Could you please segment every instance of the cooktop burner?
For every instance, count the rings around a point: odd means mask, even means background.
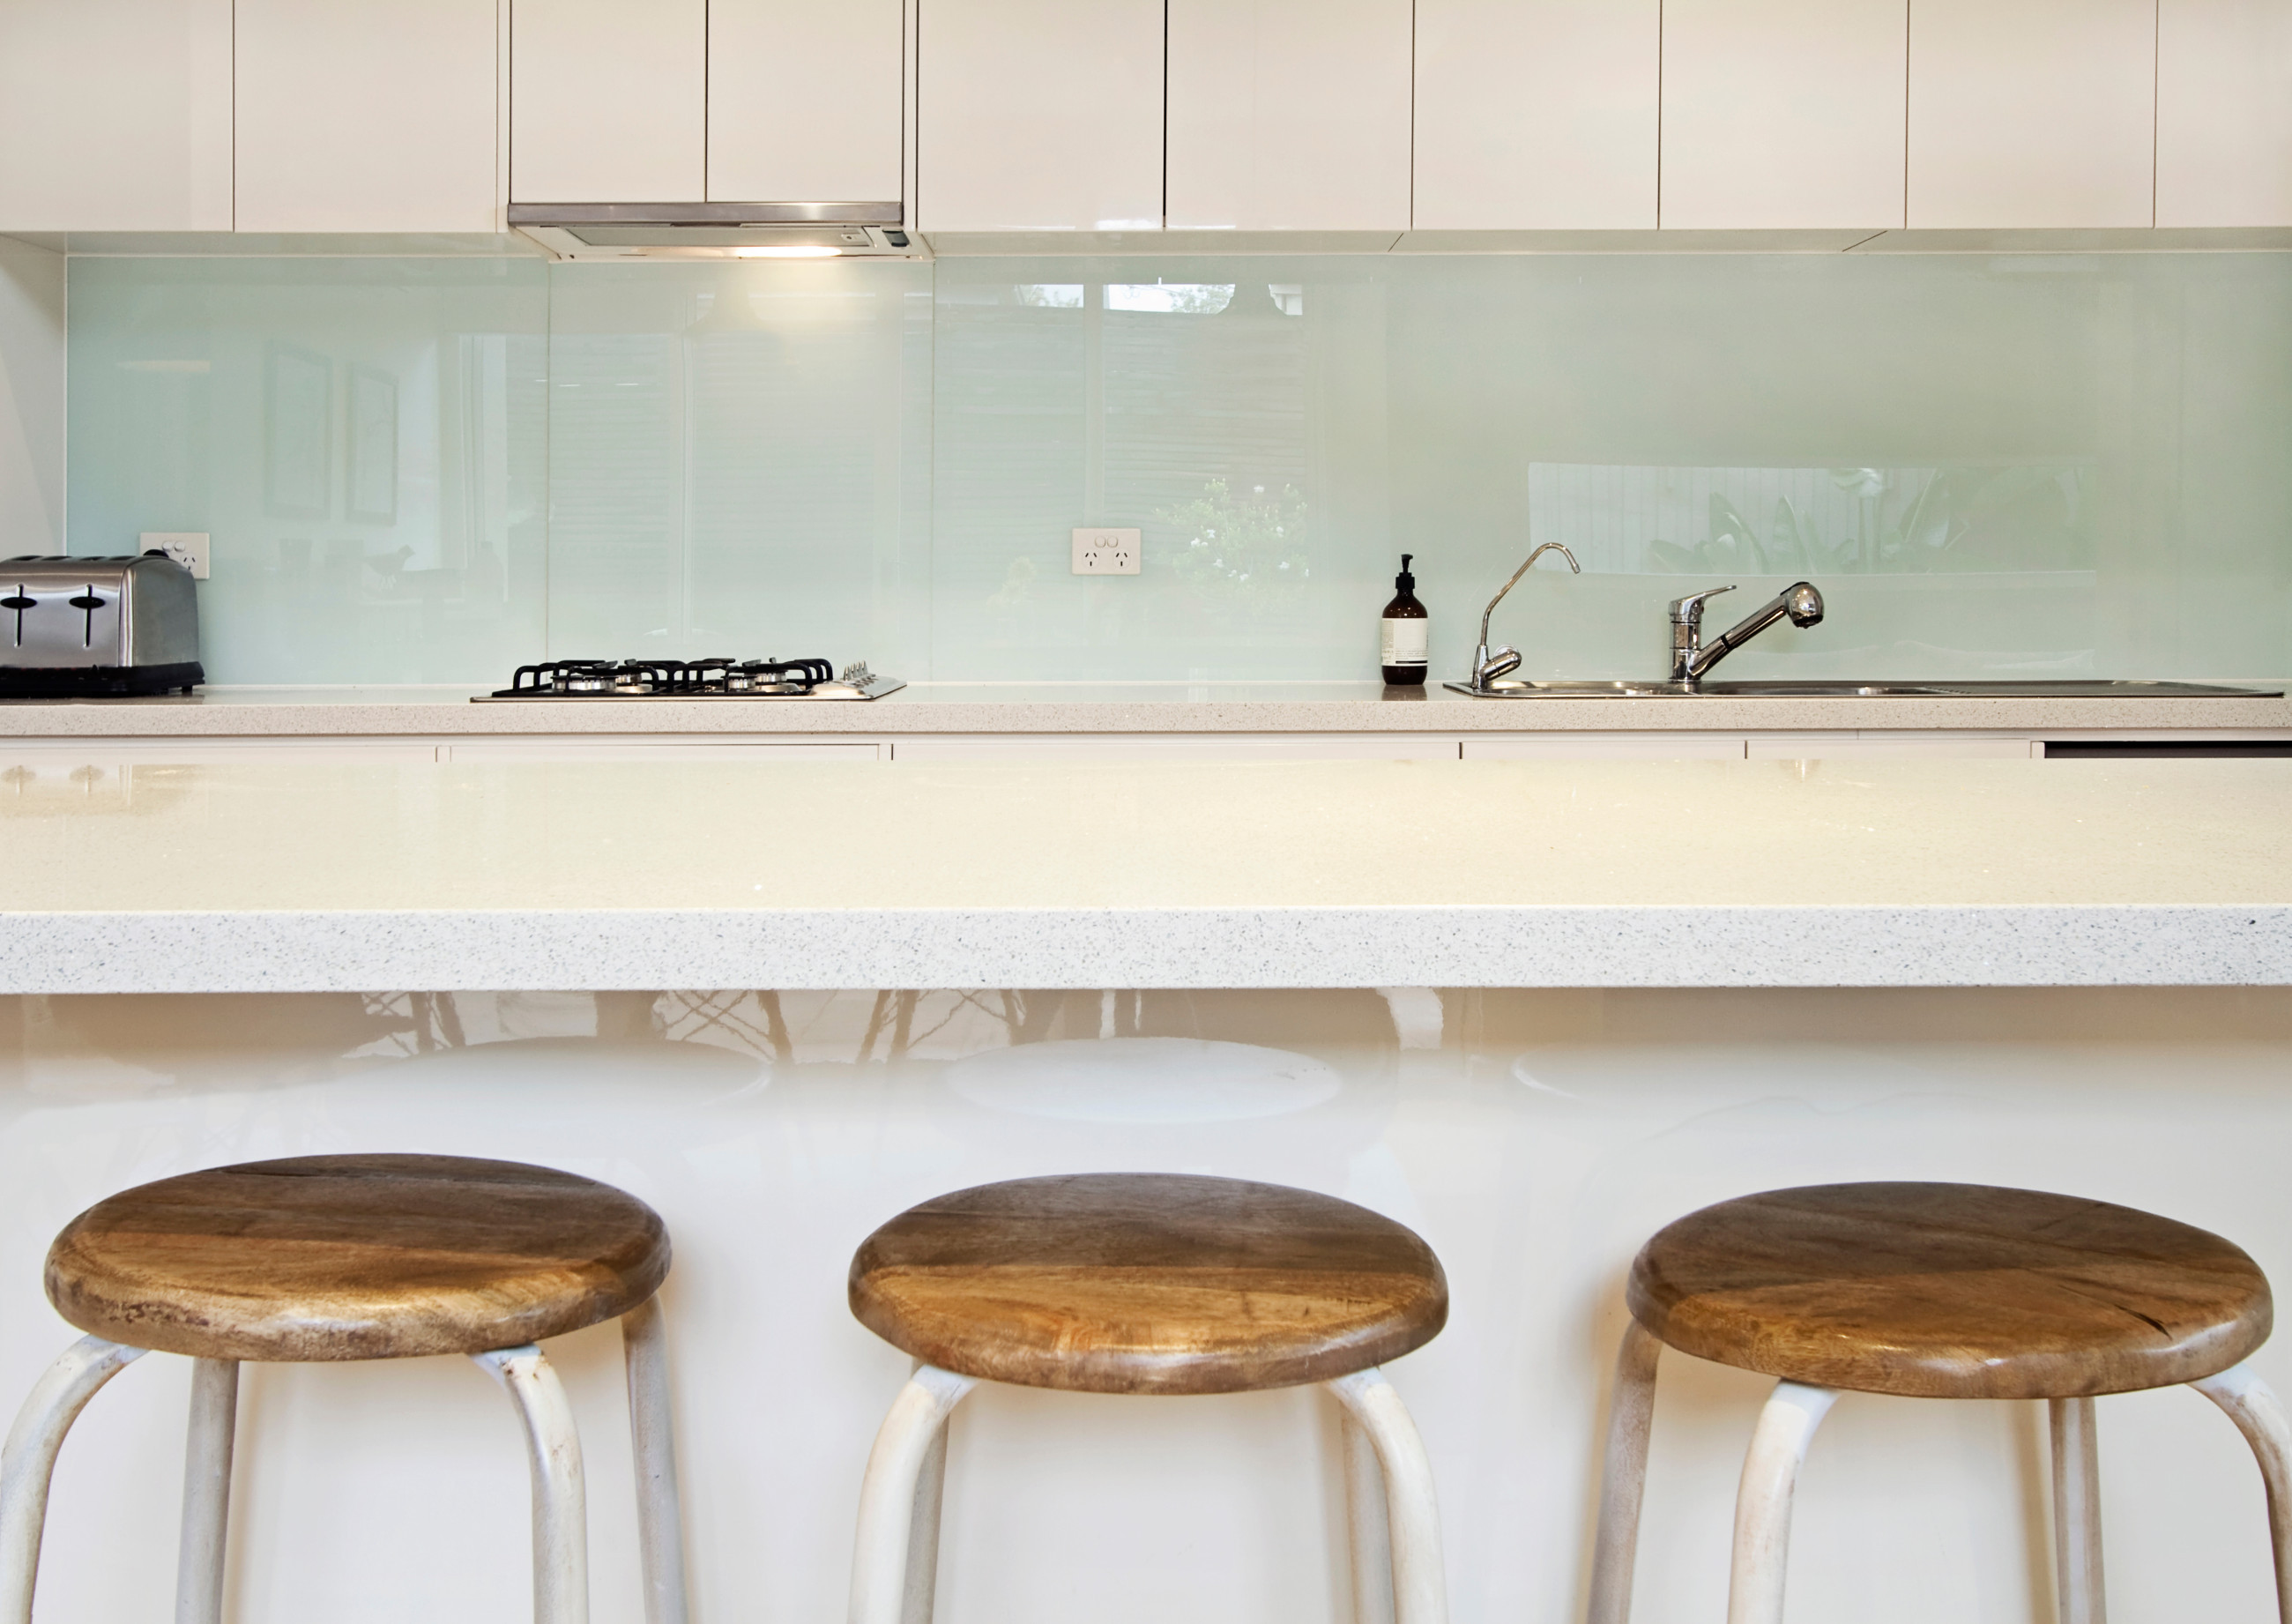
[[[475,698],[475,701],[585,699],[763,699],[869,700],[904,687],[900,679],[877,677],[862,663],[851,664],[839,677],[829,661],[817,658],[745,660],[713,658],[690,661],[638,658],[616,660],[566,659],[518,667],[510,687]]]

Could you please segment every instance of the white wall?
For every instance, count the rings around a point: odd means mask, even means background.
[[[1104,1014],[1128,1030],[1132,998],[1069,994],[1053,1030],[1078,1037],[1063,1086],[1036,1093],[948,1066],[1007,1044],[1000,994],[885,1001],[868,1060],[873,994],[788,995],[789,1058],[770,1059],[769,1018],[751,998],[663,1000],[685,1043],[599,1041],[597,1004],[584,995],[456,998],[454,1032],[403,998],[0,998],[0,1414],[74,1335],[42,1301],[39,1264],[52,1233],[84,1205],[132,1183],[236,1159],[386,1147],[522,1157],[617,1181],[664,1212],[677,1251],[665,1300],[674,1337],[697,1607],[703,1624],[768,1624],[840,1617],[860,1467],[908,1361],[851,1320],[843,1287],[851,1249],[875,1224],[929,1194],[991,1179],[1089,1168],[1206,1171],[1320,1187],[1415,1225],[1442,1256],[1454,1295],[1449,1329],[1392,1371],[1426,1436],[1442,1505],[1456,1624],[1570,1624],[1580,1616],[1600,1421],[1629,1258],[1654,1227],[1710,1200],[1755,1189],[1853,1177],[1953,1178],[2073,1190],[2146,1207],[2225,1232],[2292,1281],[2292,1189],[2281,1176],[2292,1109],[2292,994],[2098,990],[1449,993],[1437,1022],[1403,1001],[1418,1046],[1401,1047],[1377,994],[1146,994],[1145,1027],[1302,1048],[1333,1069],[1329,1095],[1243,1079],[1156,1098],[1155,1071],[1111,1067],[1095,1039]],[[939,1615],[943,1624],[1326,1624],[1348,1614],[1332,1424],[1306,1394],[1150,1401],[996,1388],[956,1415]],[[229,1615],[242,1624],[511,1620],[527,1608],[525,1476],[510,1407],[460,1360],[251,1370],[242,1411]],[[1792,1549],[1792,1617],[1873,1624],[2050,1620],[2042,1406],[1848,1397],[1813,1443]],[[2182,1391],[2104,1400],[2100,1410],[2110,1611],[2118,1624],[2272,1619],[2262,1487],[2238,1435],[2200,1397]],[[98,1396],[63,1452],[47,1536],[43,1624],[124,1624],[168,1614],[187,1361],[154,1355]],[[1723,1610],[1730,1498],[1764,1381],[1672,1355],[1659,1390],[1634,1624],[1704,1624]],[[599,1624],[640,1618],[615,1339],[595,1329],[552,1344],[584,1430]],[[607,1027],[642,1022],[642,994],[604,996]],[[2292,1376],[2281,1343],[2255,1362],[2284,1392]]]
[[[65,256],[0,236],[0,556],[64,551]]]

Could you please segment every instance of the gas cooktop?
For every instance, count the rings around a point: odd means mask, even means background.
[[[840,678],[830,662],[818,658],[746,660],[704,658],[690,661],[632,658],[617,660],[567,659],[518,667],[510,687],[472,699],[476,702],[549,699],[752,699],[872,700],[906,686],[900,679],[875,676],[862,661],[847,667]]]

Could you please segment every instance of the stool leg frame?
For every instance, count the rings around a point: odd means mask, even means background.
[[[655,1297],[648,1300],[621,1318],[637,1493],[638,1525],[647,1624],[686,1624],[689,1609],[680,1496],[675,1455],[665,1318]]]
[[[1382,1470],[1392,1578],[1393,1615],[1397,1624],[1447,1624],[1445,1571],[1432,1475],[1422,1441],[1404,1404],[1380,1369],[1372,1368],[1325,1383],[1368,1438]]]
[[[1587,1612],[1587,1624],[1626,1624],[1630,1611],[1637,1537],[1644,1491],[1658,1362],[1663,1344],[1634,1321],[1627,1321],[1616,1362]]]
[[[1790,1518],[1797,1475],[1812,1437],[1838,1396],[1834,1390],[1783,1380],[1776,1386],[1760,1417],[1745,1461],[1737,1500],[1727,1624],[1782,1624]]]
[[[920,1366],[895,1400],[876,1438],[863,1478],[849,1610],[850,1624],[902,1624],[909,1601],[911,1555],[916,1544],[918,1499],[934,1455],[943,1466],[944,1426],[949,1414],[978,1385],[974,1379],[924,1364]],[[929,1579],[916,1582],[926,1600],[934,1586]],[[935,1528],[927,1540],[934,1559],[937,1543]]]
[[[193,1361],[191,1400],[187,1442],[175,1612],[176,1624],[222,1624],[229,1514],[239,1372],[237,1361],[196,1358]]]
[[[1368,1434],[1344,1411],[1342,1428],[1355,1624],[1394,1624],[1394,1589],[1390,1517],[1380,1465]]]
[[[977,1385],[976,1379],[922,1364],[895,1400],[877,1434],[862,1482],[848,1618],[851,1624],[929,1624],[933,1597],[948,1418]],[[1372,1534],[1367,1569],[1387,1574],[1395,1624],[1447,1624],[1445,1580],[1432,1479],[1423,1443],[1401,1401],[1381,1370],[1372,1369],[1323,1384],[1345,1410],[1349,1451],[1355,1433],[1381,1469],[1383,1520]],[[1362,1498],[1350,1497],[1358,1547],[1366,1513]],[[1356,1585],[1363,1583],[1364,1560],[1356,1548]]]
[[[0,1624],[29,1624],[48,1492],[53,1467],[66,1434],[93,1395],[123,1368],[145,1352],[89,1335],[73,1345],[43,1375],[26,1399],[0,1451]]]
[[[2276,1395],[2248,1366],[2240,1364],[2189,1385],[2218,1405],[2238,1426],[2255,1453],[2264,1483],[2273,1547],[2280,1617],[2283,1624],[2292,1624],[2292,1428]]]
[[[2057,1608],[2060,1624],[2106,1624],[2096,1425],[2094,1398],[2086,1396],[2048,1401],[2057,1580]]]
[[[537,1346],[528,1345],[470,1356],[510,1394],[528,1437],[531,1483],[534,1556],[534,1614],[537,1624],[588,1624],[585,1489],[580,1447],[569,1401],[554,1372]]]

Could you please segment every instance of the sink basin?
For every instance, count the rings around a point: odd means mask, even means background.
[[[1828,681],[1706,682],[1694,689],[1660,681],[1542,681],[1504,678],[1484,692],[1460,683],[1448,683],[1445,687],[1479,698],[1517,699],[1758,697],[1793,698],[2175,698],[2282,697],[2281,690],[2261,690],[2184,683],[2090,679],[1901,683]]]

